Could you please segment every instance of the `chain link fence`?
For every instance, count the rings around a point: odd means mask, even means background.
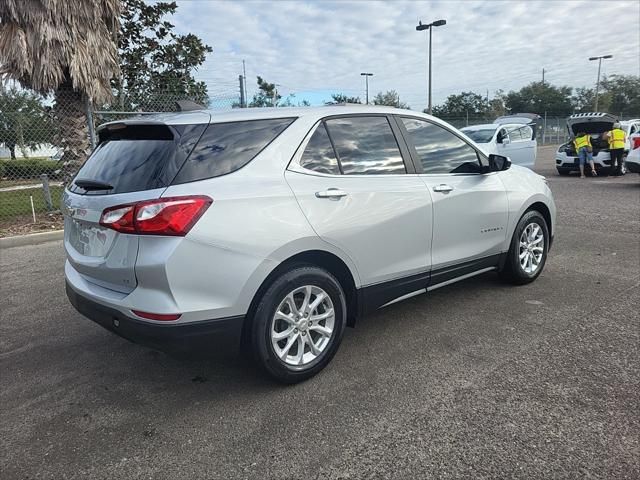
[[[145,103],[146,110],[128,111],[120,109],[121,105],[116,102],[112,105],[100,108],[92,108],[76,91],[60,92],[54,97],[46,97],[15,87],[0,85],[0,237],[29,231],[59,228],[62,220],[59,208],[65,183],[75,174],[96,144],[96,128],[102,123],[155,113],[176,111],[176,100],[186,97],[169,93],[156,95]],[[239,105],[239,92],[209,95],[208,108],[222,111],[231,109]]]

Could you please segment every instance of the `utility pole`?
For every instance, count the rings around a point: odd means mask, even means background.
[[[243,68],[244,87],[245,97],[245,109],[247,106],[247,99],[248,97],[247,86],[246,79],[247,81],[246,70],[245,61],[244,59],[242,60]]]
[[[421,20],[416,28],[417,31],[429,30],[428,69],[428,113],[432,115],[432,33],[433,27],[441,26],[446,24],[446,20],[441,19],[433,22],[429,24],[422,24]]]
[[[544,87],[545,79],[545,70],[543,67],[542,72],[542,84]]]
[[[274,84],[274,90],[273,103],[273,107],[277,107],[278,101],[278,92],[277,87],[283,85],[278,84]]]
[[[240,108],[246,108],[246,95],[244,89],[244,79],[243,75],[239,75],[239,79],[240,99]]]
[[[368,78],[371,76],[373,76],[373,73],[361,73],[360,75],[365,77],[366,91],[366,103],[368,106],[369,102],[369,95]]]
[[[598,60],[599,61],[598,66],[598,74],[596,86],[595,99],[595,109],[596,113],[598,110],[599,92],[599,88],[601,69],[601,64],[603,59],[609,59],[613,57],[612,55],[602,55],[604,56],[590,57],[589,60],[592,61]]]

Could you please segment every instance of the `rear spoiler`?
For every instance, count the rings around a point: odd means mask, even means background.
[[[205,110],[205,107],[194,102],[190,100],[179,100],[175,102],[177,109],[177,111],[181,112],[188,111]]]

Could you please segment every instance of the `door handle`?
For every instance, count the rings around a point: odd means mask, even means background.
[[[342,197],[348,196],[347,192],[345,192],[339,189],[335,188],[329,188],[328,190],[316,192],[315,195],[317,198],[321,198],[338,199]]]
[[[439,184],[441,185],[434,186],[433,189],[435,192],[448,193],[455,189],[451,186],[446,184]]]

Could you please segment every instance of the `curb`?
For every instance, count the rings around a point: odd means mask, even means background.
[[[0,249],[10,248],[12,247],[30,245],[36,245],[51,241],[62,240],[64,235],[64,230],[57,230],[55,231],[46,232],[10,237],[0,238]]]

